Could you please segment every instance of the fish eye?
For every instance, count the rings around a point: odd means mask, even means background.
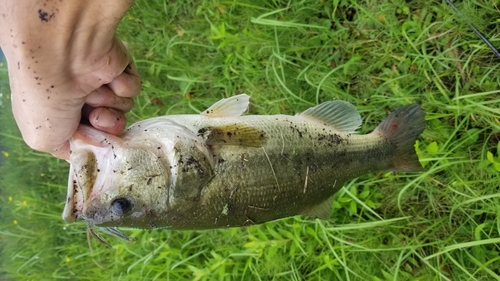
[[[111,204],[111,211],[117,215],[122,215],[128,212],[132,209],[132,203],[129,199],[125,198],[116,198]]]

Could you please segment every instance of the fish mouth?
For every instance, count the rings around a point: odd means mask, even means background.
[[[69,158],[70,166],[66,199],[62,217],[65,222],[71,223],[81,219],[91,224],[91,218],[86,218],[86,212],[92,192],[102,192],[103,181],[109,180],[106,176],[107,166],[111,163],[107,160],[117,158],[113,149],[119,146],[124,141],[119,137],[108,134],[86,125],[80,125],[75,133],[70,140],[70,145],[71,153]],[[96,190],[96,184],[101,187]],[[103,174],[100,178],[97,174]],[[101,181],[99,185],[97,180]]]

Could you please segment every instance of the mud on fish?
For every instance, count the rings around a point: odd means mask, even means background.
[[[128,240],[116,227],[187,229],[207,229],[248,226],[291,216],[302,215],[325,219],[330,217],[333,196],[347,181],[368,173],[379,171],[409,172],[422,170],[415,152],[414,143],[425,128],[425,114],[417,104],[403,106],[392,113],[371,133],[364,135],[355,134],[355,130],[361,125],[361,117],[353,105],[344,101],[331,101],[320,104],[294,116],[284,115],[242,115],[249,105],[249,97],[243,94],[221,100],[198,115],[173,115],[153,118],[135,123],[120,136],[113,136],[82,124],[71,140],[70,168],[67,198],[63,219],[68,223],[83,219],[88,225],[88,233],[105,243],[93,228],[100,227],[104,232]]]

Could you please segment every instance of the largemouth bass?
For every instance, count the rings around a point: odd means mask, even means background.
[[[115,227],[189,229],[205,229],[249,226],[291,216],[302,215],[325,219],[330,217],[333,196],[345,182],[367,173],[382,171],[420,171],[421,167],[414,149],[414,143],[425,127],[425,114],[417,104],[408,105],[393,111],[371,134],[359,135],[353,132],[361,125],[361,117],[353,105],[344,101],[331,101],[320,104],[294,116],[282,115],[242,116],[249,103],[249,97],[243,94],[219,101],[199,115],[175,115],[153,118],[135,123],[118,137],[81,125],[71,140],[70,170],[67,199],[62,219],[69,223],[81,219],[91,227],[100,226],[108,233],[125,238]]]

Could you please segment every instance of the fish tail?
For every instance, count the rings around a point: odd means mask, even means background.
[[[391,146],[395,147],[395,152],[392,161],[392,165],[388,170],[402,172],[421,171],[422,167],[416,154],[414,146],[415,142],[420,134],[423,132],[426,126],[425,117],[425,113],[418,104],[411,104],[402,107],[393,112],[383,121],[378,125],[374,132],[384,136],[388,141]]]

